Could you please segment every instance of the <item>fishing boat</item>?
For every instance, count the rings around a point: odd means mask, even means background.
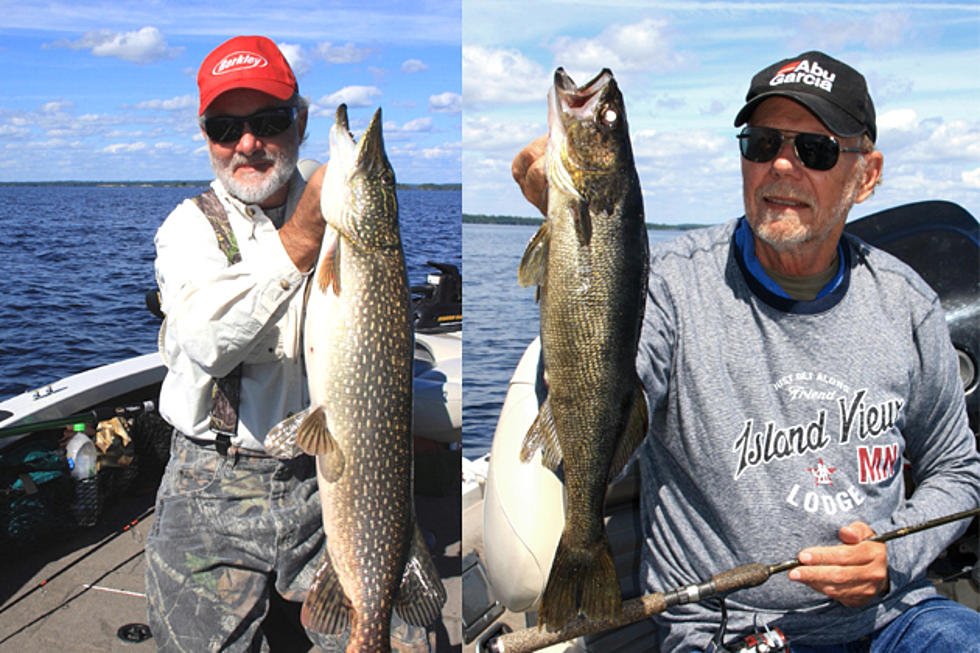
[[[488,455],[463,462],[463,649],[465,653],[491,651],[495,638],[510,632],[535,627],[538,606],[564,522],[564,487],[558,476],[539,464],[523,464],[518,460],[522,442],[545,397],[538,338],[527,347],[511,377]],[[898,206],[848,223],[845,230],[907,262],[937,291],[945,312],[951,339],[956,350],[972,432],[980,435],[980,396],[977,371],[980,352],[980,227],[974,217],[958,205],[939,200]],[[635,464],[609,486],[605,502],[606,527],[624,600],[640,596],[643,588],[638,575],[640,560],[639,476]],[[942,593],[980,611],[980,537],[975,519],[967,532],[930,566],[929,575]],[[655,625],[650,618],[629,625],[577,638],[545,649],[550,653],[592,651],[606,653],[651,651]]]
[[[143,576],[143,544],[152,520],[156,489],[168,456],[171,429],[155,411],[166,369],[158,353],[151,353],[81,372],[0,402],[0,458],[30,443],[44,442],[55,448],[67,425],[104,423],[114,417],[124,418],[136,453],[132,465],[101,466],[97,475],[97,496],[81,507],[77,491],[70,506],[53,505],[51,514],[58,518],[58,524],[40,524],[38,531],[17,527],[14,507],[27,514],[23,501],[13,507],[11,500],[39,497],[24,491],[0,493],[0,546],[5,554],[0,561],[0,651],[65,651],[157,650],[147,626]],[[414,384],[415,499],[418,521],[451,599],[444,605],[442,622],[432,626],[438,650],[457,650],[461,644],[459,602],[459,521],[459,498],[461,418],[461,280],[456,265],[429,262],[435,269],[423,284],[411,287],[415,329]],[[274,593],[263,628],[274,651],[306,651],[311,646],[298,625],[299,604],[285,602]],[[82,511],[95,525],[79,526]]]

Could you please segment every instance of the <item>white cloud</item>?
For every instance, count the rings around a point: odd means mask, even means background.
[[[468,105],[487,102],[506,103],[542,102],[546,96],[550,84],[548,72],[539,64],[515,49],[495,49],[474,45],[462,47],[463,97]]]
[[[970,188],[980,190],[980,167],[972,170],[963,172],[961,176],[964,185]]]
[[[438,113],[459,113],[462,109],[462,96],[456,93],[448,92],[436,95],[429,96],[429,110]]]
[[[424,117],[416,119],[407,122],[402,125],[401,130],[405,132],[428,132],[432,130],[433,122],[432,117]]]
[[[0,125],[0,139],[8,140],[20,139],[29,137],[30,133],[29,129],[25,127],[8,124],[6,125]]]
[[[441,145],[429,148],[425,148],[420,152],[423,159],[437,159],[452,158],[458,160],[461,153],[461,143],[445,143]]]
[[[161,32],[155,27],[148,26],[135,31],[122,33],[107,29],[89,31],[76,41],[60,41],[50,45],[57,47],[67,47],[74,50],[90,50],[93,55],[114,57],[135,63],[144,64],[162,59],[175,58],[184,48],[169,47]]]
[[[896,109],[884,113],[876,118],[876,123],[879,133],[890,130],[894,130],[906,132],[915,130],[918,126],[918,120],[915,110],[911,109]]]
[[[277,46],[287,61],[293,71],[294,75],[298,77],[308,72],[312,69],[312,61],[307,55],[300,44],[277,43]]]
[[[376,87],[372,86],[365,86],[353,85],[345,87],[334,93],[324,97],[319,100],[318,104],[336,108],[340,103],[345,103],[350,107],[368,107],[374,105],[374,98],[382,96],[382,91]]]
[[[513,158],[523,147],[536,138],[546,133],[546,127],[543,123],[537,123],[514,121],[496,121],[486,117],[468,117],[464,119],[462,129],[466,152],[482,153],[491,152],[498,153],[509,160]]]
[[[428,66],[420,60],[416,59],[408,59],[402,63],[401,72],[406,73],[414,73],[427,70]]]
[[[912,28],[909,15],[905,13],[891,12],[882,12],[864,17],[849,16],[843,19],[829,19],[825,17],[833,13],[811,16],[804,19],[806,27],[791,43],[791,50],[808,50],[818,47],[829,52],[843,50],[850,46],[869,47],[874,50],[898,47],[907,42]]]
[[[143,142],[136,142],[134,143],[119,143],[106,146],[100,151],[107,153],[114,154],[134,152],[145,150],[147,148],[147,144]]]
[[[74,108],[74,103],[67,101],[51,101],[42,105],[40,110],[44,113],[50,114],[63,112]]]
[[[583,71],[588,75],[596,75],[604,66],[616,73],[633,71],[656,72],[667,72],[689,64],[689,55],[674,51],[667,21],[648,18],[636,23],[610,25],[594,38],[574,38],[565,36],[555,39],[549,46],[555,54],[555,61],[571,73],[575,71]],[[587,81],[584,77],[579,83]]]
[[[198,103],[198,98],[193,95],[184,95],[164,100],[156,99],[138,103],[134,108],[149,110],[163,110],[167,111],[182,110],[196,107]]]
[[[341,46],[337,46],[333,45],[329,42],[322,42],[317,47],[317,52],[320,57],[329,63],[339,64],[348,63],[356,63],[364,60],[373,50],[370,48],[360,48],[349,42]]]

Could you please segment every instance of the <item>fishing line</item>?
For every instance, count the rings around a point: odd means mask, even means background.
[[[0,645],[5,643],[17,635],[61,609],[82,595],[90,591],[90,586],[84,586],[81,590],[70,596],[61,603],[30,621],[0,640]],[[112,568],[105,572],[92,582],[96,583],[143,555],[145,549],[141,549]]]
[[[9,603],[0,609],[0,616],[38,590],[44,587],[50,582],[70,569],[121,535],[129,531],[147,517],[153,514],[155,508],[151,507],[117,531],[109,535],[86,552],[75,559],[47,578],[41,581],[37,585]],[[7,640],[9,637],[0,640],[0,644]],[[92,583],[93,584],[105,576],[104,575]],[[119,568],[115,567],[112,571]]]

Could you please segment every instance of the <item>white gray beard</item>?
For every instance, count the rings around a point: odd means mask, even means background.
[[[271,156],[263,152],[259,155],[251,157],[235,154],[227,164],[218,161],[209,153],[212,169],[221,183],[232,196],[247,204],[260,204],[273,195],[289,181],[295,169],[298,158],[298,148],[289,148]],[[246,163],[256,163],[258,162],[272,162],[274,166],[258,179],[243,182],[235,178],[233,173],[236,166]]]
[[[813,229],[802,224],[790,234],[776,230],[770,229],[770,222],[765,219],[760,220],[754,231],[756,236],[778,251],[790,251],[802,244],[821,238],[835,225],[845,220],[854,204],[858,194],[861,176],[855,175],[846,181],[840,200],[832,212],[830,222],[824,228],[823,233],[814,233]],[[756,196],[757,206],[764,206],[763,195],[773,188],[770,186],[759,190]],[[807,197],[801,197],[797,199],[809,200],[813,206],[811,198]],[[791,194],[788,190],[783,194]]]

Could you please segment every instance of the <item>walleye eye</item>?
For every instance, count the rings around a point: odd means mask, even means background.
[[[605,123],[610,126],[615,126],[617,122],[619,117],[617,111],[613,108],[609,106],[603,108],[600,115]]]

